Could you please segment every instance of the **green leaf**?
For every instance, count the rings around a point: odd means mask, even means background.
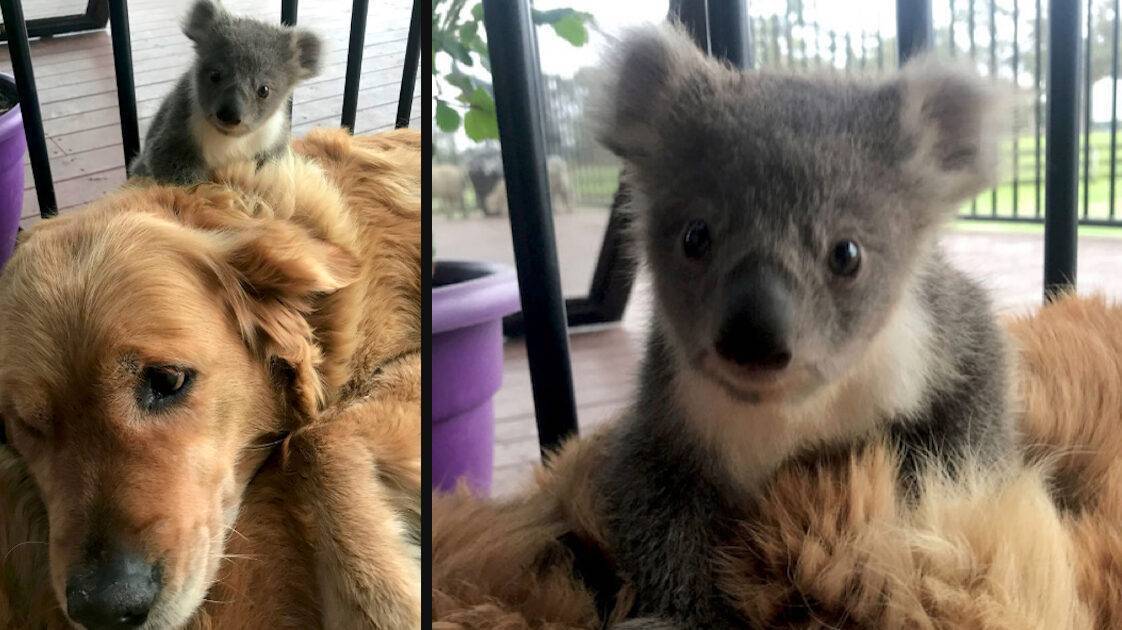
[[[435,117],[439,130],[449,133],[455,132],[459,128],[461,119],[460,114],[451,107],[443,102],[438,101]]]
[[[486,112],[473,107],[466,114],[464,118],[464,129],[468,137],[472,140],[477,142],[488,139],[498,139],[498,129],[496,116],[494,111]]]
[[[482,87],[476,87],[474,91],[468,96],[467,101],[473,109],[477,109],[485,113],[489,113],[493,115],[495,112],[495,104],[493,98],[489,92]]]
[[[578,16],[574,14],[564,17],[552,23],[551,25],[556,34],[567,41],[575,47],[580,47],[588,42],[588,32],[582,19]]]
[[[474,89],[473,81],[472,77],[457,70],[454,69],[449,72],[445,78],[448,83],[466,93],[471,93]]]
[[[478,22],[469,22],[464,24],[459,28],[458,33],[460,39],[463,43],[467,44],[477,37],[478,29]]]
[[[468,49],[460,41],[448,41],[446,48],[447,52],[457,61],[467,66],[473,66],[474,62]]]
[[[488,53],[488,48],[486,43],[477,33],[470,39],[464,40],[464,44],[469,50],[477,53],[481,56],[486,56]]]
[[[481,2],[474,5],[471,10],[471,14],[475,20],[483,20],[483,7]]]

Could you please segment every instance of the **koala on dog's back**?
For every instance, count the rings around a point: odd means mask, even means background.
[[[290,125],[287,103],[297,83],[318,73],[321,44],[318,37],[310,32],[231,15],[213,0],[196,0],[184,22],[184,33],[195,45],[196,59],[161,105],[148,132],[143,149],[130,166],[130,176],[152,177],[159,182],[189,184],[204,179],[208,171],[232,162],[246,160],[262,161],[283,153],[288,145]]]
[[[638,588],[638,612],[697,628],[741,625],[713,589],[712,569],[723,517],[736,517],[780,462],[871,439],[892,439],[901,449],[903,486],[912,489],[916,471],[929,460],[951,472],[965,456],[996,464],[1012,452],[1004,342],[982,289],[946,263],[936,241],[938,228],[962,203],[988,186],[996,173],[993,90],[977,76],[927,60],[915,61],[895,76],[880,81],[735,70],[704,57],[679,29],[646,28],[624,37],[602,107],[601,140],[623,159],[632,196],[636,242],[653,277],[653,322],[636,401],[618,433],[600,487],[608,499],[611,544],[619,568]]]

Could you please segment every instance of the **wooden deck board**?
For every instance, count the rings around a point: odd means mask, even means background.
[[[106,30],[33,40],[31,50],[57,201],[62,212],[90,202],[124,182],[124,163],[110,33]],[[181,32],[180,21],[191,0],[134,0],[128,6],[139,124],[142,138],[162,100],[193,60],[191,44]],[[359,134],[393,127],[411,8],[409,0],[372,3],[369,9],[355,131]],[[317,31],[324,40],[322,73],[298,87],[294,96],[293,134],[302,135],[316,126],[338,127],[342,103],[351,5],[348,0],[319,0],[299,6],[298,25]],[[234,13],[254,15],[269,21],[279,21],[280,0],[225,0],[224,4]],[[29,18],[83,12],[86,0],[47,0],[26,11]],[[39,211],[29,160],[25,155],[24,226],[36,222]],[[412,126],[420,126],[421,90],[418,80],[412,112]],[[11,72],[9,55],[0,53],[0,72]]]

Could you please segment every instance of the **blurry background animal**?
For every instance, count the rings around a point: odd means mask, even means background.
[[[547,161],[548,183],[554,212],[561,211],[572,212],[574,208],[573,203],[573,193],[571,181],[565,161],[558,156],[550,156]],[[484,201],[485,213],[489,215],[505,215],[509,209],[506,194],[505,181],[500,179],[486,196]]]
[[[130,176],[151,177],[161,182],[187,184],[203,180],[208,170],[241,160],[264,160],[281,154],[287,148],[291,124],[287,104],[297,83],[318,74],[322,43],[314,33],[229,14],[213,0],[197,0],[186,17],[182,31],[194,44],[196,60],[161,105],[146,136],[143,149],[130,166]]]
[[[916,60],[896,75],[880,80],[736,70],[706,58],[679,29],[648,27],[629,32],[611,58],[616,61],[600,106],[600,139],[623,161],[636,225],[636,245],[651,273],[654,296],[651,330],[636,399],[613,437],[607,466],[597,470],[599,491],[606,497],[609,542],[622,576],[636,585],[638,615],[685,627],[735,627],[744,624],[715,590],[712,564],[724,519],[735,518],[760,486],[783,463],[887,438],[901,450],[901,485],[914,492],[917,472],[929,463],[952,473],[967,455],[999,467],[1012,451],[1005,344],[982,288],[945,262],[935,238],[940,227],[967,200],[993,182],[996,170],[996,92],[972,71]]]
[[[467,216],[468,212],[465,203],[466,181],[463,169],[457,165],[451,164],[435,164],[431,166],[432,188],[432,201],[440,201],[442,211],[450,215],[456,210],[463,216]]]
[[[488,151],[475,154],[469,160],[467,166],[467,174],[473,189],[476,207],[486,215],[494,215],[505,213],[505,202],[500,210],[493,212],[486,201],[488,196],[503,178],[503,169],[501,155],[498,151]]]

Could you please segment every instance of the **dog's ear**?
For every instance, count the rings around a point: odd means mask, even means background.
[[[997,176],[999,131],[1007,126],[1001,120],[1009,104],[1008,95],[990,80],[982,78],[971,68],[925,56],[909,62],[901,72],[895,86],[900,95],[899,139],[912,151],[903,165],[907,179],[913,182],[917,196],[948,202],[962,202],[994,184]]]
[[[303,29],[293,30],[291,36],[292,40],[293,58],[297,72],[296,75],[298,79],[303,80],[314,76],[319,73],[321,64],[321,52],[322,46],[321,39],[313,32]]]
[[[329,392],[320,368],[324,359],[316,331],[308,318],[322,300],[353,283],[358,277],[360,265],[356,257],[341,247],[316,238],[302,228],[288,221],[265,219],[246,222],[220,248],[220,273],[243,336],[260,357],[282,372],[287,384],[290,405],[303,417],[314,417],[327,402]]]
[[[199,44],[211,30],[214,24],[222,14],[223,8],[211,0],[197,0],[192,6],[183,22],[183,32],[192,41]]]

